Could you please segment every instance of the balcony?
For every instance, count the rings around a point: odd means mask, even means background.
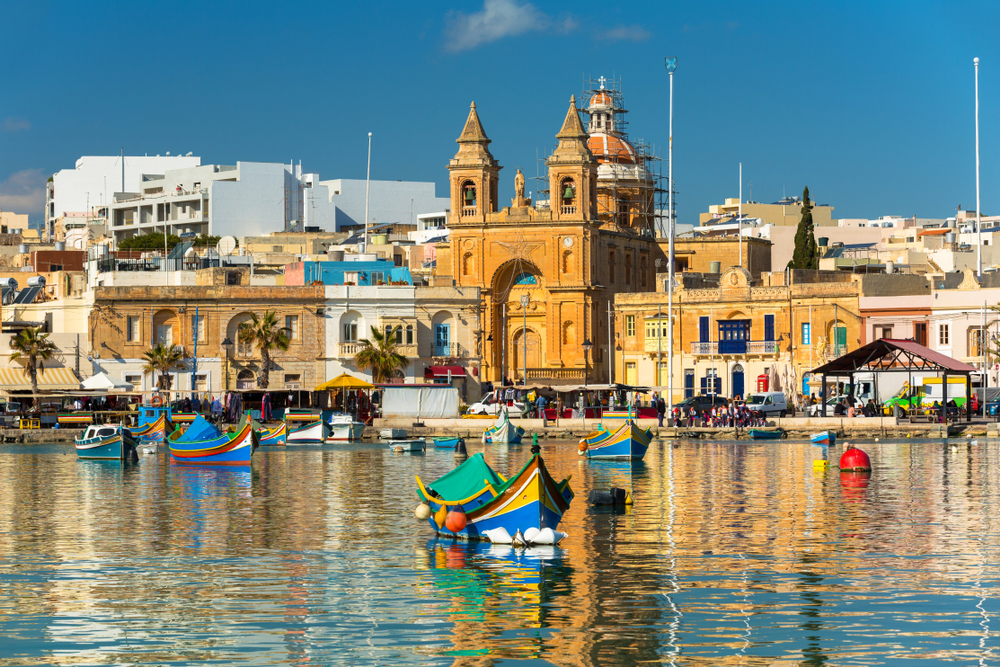
[[[455,342],[450,344],[433,344],[431,351],[431,356],[438,358],[465,358],[469,357],[468,350],[462,345]]]
[[[469,207],[462,207],[461,212],[461,217],[468,217],[475,216],[477,211],[477,207],[473,206]]]
[[[576,206],[565,206],[565,205],[561,207],[561,213],[564,215],[572,215],[576,214]]]
[[[340,343],[338,347],[338,358],[352,358],[363,348],[363,344],[358,342],[347,342],[343,343]]]
[[[691,355],[726,355],[761,356],[778,354],[780,350],[778,341],[762,341],[729,340],[717,342],[691,342]],[[651,351],[655,351],[655,339],[653,339],[653,347]]]
[[[582,385],[585,381],[585,369],[563,368],[529,368],[527,370],[527,383],[536,380],[570,380],[577,381]],[[524,379],[524,368],[511,369],[513,377],[520,379]]]

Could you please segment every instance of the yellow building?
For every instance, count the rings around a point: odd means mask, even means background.
[[[768,385],[791,395],[803,392],[803,377],[814,367],[860,346],[859,287],[852,275],[835,272],[799,271],[765,273],[757,281],[743,268],[731,267],[719,275],[689,273],[680,277],[673,298],[675,324],[673,382],[675,402],[691,395],[710,393],[715,378],[715,392],[729,397],[742,396],[758,389],[758,377],[769,375]],[[616,376],[628,385],[669,386],[667,358],[669,348],[667,294],[661,290],[645,294],[618,294],[615,298],[616,325],[621,334]],[[660,359],[660,373],[657,379],[656,364]]]
[[[534,204],[524,194],[524,178],[519,170],[514,180],[516,195],[510,206],[500,207],[499,188],[500,166],[494,158],[474,103],[458,142],[460,148],[449,165],[451,198],[450,244],[438,246],[435,282],[480,287],[483,295],[484,378],[495,381],[505,377],[520,378],[526,370],[528,381],[582,382],[588,366],[591,381],[607,380],[610,307],[615,293],[653,290],[656,258],[662,258],[652,232],[651,180],[641,154],[629,153],[627,138],[612,126],[596,139],[585,131],[573,97],[557,136],[558,146],[547,161],[550,201]],[[598,111],[609,112],[598,90],[592,98],[592,128]],[[585,359],[583,343],[589,339],[594,349]],[[609,156],[624,151],[626,155]]]
[[[701,226],[723,218],[738,216],[740,209],[746,218],[758,218],[762,221],[761,225],[790,226],[797,226],[801,219],[802,209],[801,197],[787,197],[777,202],[769,204],[750,201],[744,201],[741,208],[739,198],[727,198],[722,205],[710,205],[708,212],[699,214],[699,222]],[[814,226],[837,226],[837,222],[832,217],[834,207],[827,205],[817,205],[813,203],[812,214]]]

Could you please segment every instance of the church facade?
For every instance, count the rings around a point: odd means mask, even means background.
[[[652,179],[624,135],[615,130],[609,97],[591,96],[589,134],[572,97],[557,138],[559,143],[547,161],[549,199],[535,203],[524,196],[524,176],[518,171],[514,178],[515,196],[509,206],[501,206],[499,191],[501,167],[492,154],[474,102],[458,142],[459,150],[450,163],[450,245],[438,248],[436,283],[452,280],[456,286],[480,287],[482,295],[480,343],[483,379],[498,382],[505,378],[552,384],[602,383],[612,381],[613,355],[623,344],[614,328],[614,294],[653,291],[657,266],[664,261],[653,233]]]

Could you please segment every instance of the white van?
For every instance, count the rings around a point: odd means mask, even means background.
[[[751,394],[747,397],[746,404],[750,409],[762,411],[768,417],[776,415],[782,417],[788,416],[788,408],[784,392],[762,392]]]
[[[523,414],[525,407],[523,402],[514,401],[511,406],[507,406],[505,402],[498,398],[505,390],[501,389],[489,392],[482,397],[479,402],[475,403],[468,408],[467,414],[482,415],[488,414],[493,415],[497,415],[501,406],[506,406],[508,410],[509,417],[514,418],[519,417]]]

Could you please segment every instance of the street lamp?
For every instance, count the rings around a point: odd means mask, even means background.
[[[585,374],[584,395],[582,415],[584,428],[585,428],[586,408],[588,390],[589,370],[589,352],[593,346],[592,342],[587,337],[582,344],[585,355]]]
[[[225,351],[225,390],[229,392],[229,365],[230,353],[234,346],[234,344],[228,336],[222,341],[221,345]]]

